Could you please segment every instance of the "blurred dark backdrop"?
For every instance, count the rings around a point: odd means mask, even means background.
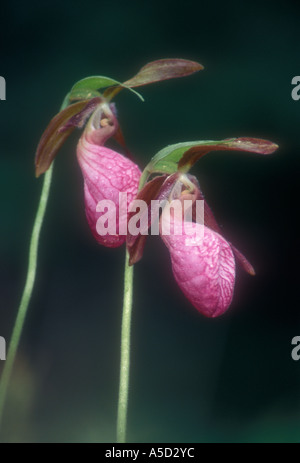
[[[299,441],[300,431],[299,379],[300,364],[291,359],[291,339],[300,334],[297,217],[298,213],[299,133],[300,102],[291,99],[291,78],[299,73],[299,7],[292,1],[172,2],[50,1],[12,2],[1,5],[0,34],[0,73],[7,81],[7,101],[0,101],[1,206],[0,313],[0,335],[9,338],[25,280],[29,240],[42,182],[34,178],[33,159],[39,137],[73,83],[87,75],[107,75],[122,81],[132,76],[146,62],[165,57],[180,57],[200,61],[206,69],[191,77],[157,84],[141,89],[145,104],[124,91],[117,99],[119,117],[128,145],[142,167],[152,155],[167,144],[190,140],[248,136],[270,139],[280,145],[280,149],[271,157],[233,153],[214,153],[201,160],[194,170],[225,234],[251,260],[257,271],[255,279],[238,271],[234,301],[228,314],[216,320],[204,319],[184,298],[172,277],[168,253],[159,238],[149,239],[143,261],[136,266],[132,342],[132,359],[128,435],[130,442],[276,442]],[[41,238],[37,282],[18,356],[5,417],[4,440],[42,442],[114,442],[119,368],[119,347],[124,249],[110,250],[99,247],[93,240],[84,217],[82,181],[75,154],[79,131],[67,143],[57,159],[49,204]]]

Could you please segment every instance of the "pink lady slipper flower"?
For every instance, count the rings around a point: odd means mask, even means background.
[[[137,165],[129,159],[115,151],[104,146],[105,142],[118,131],[118,122],[110,106],[106,103],[101,105],[92,115],[78,143],[77,150],[77,156],[84,180],[84,189],[85,209],[87,220],[93,235],[97,242],[105,246],[113,248],[122,245],[126,239],[126,234],[119,234],[119,228],[127,230],[127,210],[137,193],[141,172]],[[127,193],[127,203],[122,206],[123,212],[119,218],[119,203],[120,193]],[[108,225],[106,234],[103,234],[103,223],[100,231],[99,222],[101,215]]]
[[[210,151],[218,150],[245,151],[267,155],[273,153],[279,146],[266,140],[247,138],[236,138],[219,141],[193,142],[171,145],[158,152],[148,165],[142,177],[170,169],[176,173],[156,176],[145,184],[142,190],[138,193],[137,198],[146,201],[148,206],[147,213],[151,224],[157,220],[159,212],[153,216],[151,209],[152,200],[163,202],[159,229],[161,237],[170,252],[173,274],[178,285],[184,294],[199,312],[208,317],[216,317],[222,315],[230,306],[234,292],[236,268],[236,260],[249,275],[256,275],[253,267],[240,251],[224,238],[211,210],[203,196],[196,178],[185,173],[193,166],[195,162]],[[141,259],[148,231],[143,228],[137,236],[129,234],[127,240],[127,245],[130,255],[130,263],[134,264]],[[174,203],[178,202],[181,208],[175,208]],[[198,209],[199,202],[202,206],[200,215]]]
[[[123,244],[126,239],[127,217],[127,211],[130,204],[137,192],[141,173],[137,165],[130,159],[103,145],[112,137],[124,147],[124,140],[114,112],[114,106],[101,96],[86,100],[80,101],[69,106],[54,117],[50,122],[39,143],[36,156],[36,175],[39,176],[49,168],[60,147],[76,127],[81,128],[87,124],[77,146],[77,157],[84,179],[84,195],[86,216],[93,235],[100,244],[109,247],[117,247]],[[122,196],[123,202],[122,207],[119,207],[119,193],[127,194],[126,205]],[[100,231],[98,225],[100,220],[103,222]],[[120,227],[123,231],[122,234],[118,232]],[[105,228],[105,222],[108,222],[109,226]],[[119,208],[121,213],[119,218]]]
[[[208,317],[216,317],[223,314],[228,308],[231,303],[233,295],[235,280],[235,260],[231,246],[222,236],[205,226],[200,224],[196,224],[185,222],[183,234],[161,235],[164,242],[169,250],[171,258],[173,274],[178,285],[185,295],[199,312]],[[196,232],[197,238],[191,238],[189,232]],[[204,228],[197,231],[195,228]]]
[[[218,233],[202,223],[187,222],[184,217],[172,216],[168,214],[166,219],[164,210],[161,217],[160,234],[170,253],[173,273],[176,281],[181,290],[199,312],[208,317],[216,317],[223,314],[228,308],[232,300],[235,281],[235,259],[231,245]],[[191,184],[194,191],[190,192],[185,190],[181,192],[179,198],[181,202],[190,201],[203,201],[201,191]],[[164,223],[168,219],[170,223],[170,233],[164,233]]]

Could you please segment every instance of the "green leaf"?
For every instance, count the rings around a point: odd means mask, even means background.
[[[200,63],[188,60],[180,59],[159,59],[161,60],[154,61],[147,64],[132,78],[126,81],[123,85],[127,85],[129,87],[136,87],[146,85],[152,83],[174,78],[184,77],[194,73],[200,70],[204,69]]]
[[[91,99],[96,97],[100,97],[101,99],[101,93],[96,90],[88,89],[83,89],[78,89],[70,92],[69,96],[69,100],[72,102],[77,101],[75,100]]]
[[[147,169],[149,173],[172,173],[178,171],[178,164],[180,160],[186,151],[188,151],[191,147],[212,144],[216,142],[208,141],[196,141],[194,142],[187,142],[170,145],[164,148],[157,153],[151,160],[146,169]]]
[[[109,99],[115,96],[122,88],[126,88],[138,96],[143,101],[144,101],[143,97],[136,91],[132,88],[169,79],[187,76],[200,70],[204,67],[199,63],[193,61],[181,59],[162,59],[151,62],[145,65],[134,77],[123,83],[111,78],[103,76],[92,76],[83,79],[74,84],[69,95],[70,101],[91,98],[101,95],[95,92],[101,89],[105,89],[104,96]]]
[[[63,144],[72,132],[75,127],[81,127],[84,120],[93,112],[97,105],[102,101],[99,97],[91,100],[84,100],[71,105],[58,113],[50,122],[43,134],[38,145],[36,153],[35,161],[36,175],[37,177],[48,170],[58,151]]]
[[[233,138],[219,141],[211,141],[211,140],[180,143],[168,146],[158,152],[152,159],[146,168],[148,173],[172,173],[178,171],[187,172],[195,163],[199,159],[210,151],[244,151],[257,153],[266,155],[274,152],[279,147],[270,141],[252,138]]]
[[[104,76],[92,76],[83,79],[74,84],[71,90],[70,95],[70,99],[75,99],[79,92],[85,92],[93,94],[94,91],[101,89],[110,87],[125,88],[129,90],[135,94],[143,101],[144,101],[143,97],[136,91],[132,89],[128,86],[114,79],[109,78]]]

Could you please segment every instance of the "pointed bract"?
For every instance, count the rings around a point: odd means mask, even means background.
[[[136,87],[146,85],[151,83],[158,82],[170,79],[187,76],[204,69],[204,68],[200,63],[193,61],[182,59],[169,58],[167,59],[162,59],[148,63],[143,67],[140,70],[134,77],[123,83],[130,87]]]
[[[84,122],[89,115],[94,111],[97,106],[101,102],[101,98],[95,98],[91,100],[84,100],[69,106],[61,111],[50,121],[39,142],[36,153],[35,162],[36,175],[37,177],[46,172],[49,168],[62,145],[76,127],[82,127]]]

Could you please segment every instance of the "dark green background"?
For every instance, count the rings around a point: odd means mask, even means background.
[[[84,76],[101,74],[125,81],[148,61],[166,57],[179,57],[201,61],[204,71],[188,78],[160,83],[141,89],[145,104],[126,91],[117,98],[119,118],[129,147],[142,167],[156,152],[167,144],[190,140],[250,136],[269,139],[281,145],[279,151],[270,157],[238,153],[213,153],[199,162],[194,171],[226,237],[245,253],[258,272],[255,279],[238,270],[234,300],[228,314],[218,319],[206,320],[186,301],[172,277],[168,252],[159,238],[149,238],[144,258],[136,267],[132,332],[132,359],[128,435],[130,442],[262,442],[300,441],[300,364],[291,359],[291,338],[300,336],[298,246],[299,102],[291,100],[291,78],[299,73],[299,9],[293,1],[173,2],[53,1],[1,4],[0,34],[0,73],[7,81],[7,101],[0,101],[1,208],[0,309],[0,335],[9,338],[24,284],[29,240],[42,182],[34,178],[33,157],[40,135],[72,84]],[[82,180],[75,153],[79,132],[69,140],[56,161],[49,205],[41,238],[37,282],[18,356],[5,417],[4,440],[42,442],[91,441],[114,442],[115,432],[124,249],[108,250],[93,241],[84,216]]]

